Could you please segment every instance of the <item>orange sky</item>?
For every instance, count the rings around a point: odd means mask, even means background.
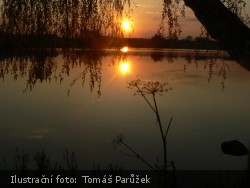
[[[134,26],[134,32],[130,34],[130,37],[141,37],[150,38],[157,32],[158,26],[161,20],[162,2],[162,0],[134,0],[133,13],[132,18],[133,16]],[[200,26],[198,21],[197,20],[194,16],[191,10],[187,8],[185,20],[181,20],[182,30],[183,28],[182,36],[180,37],[185,37],[189,35],[197,36],[199,31]]]
[[[133,28],[134,26],[134,32],[129,35],[130,37],[138,37],[151,38],[157,31],[161,18],[162,4],[162,0],[133,0],[133,11],[133,15],[132,15],[134,23]],[[182,26],[183,31],[180,38],[183,38],[189,35],[195,36],[199,36],[200,28],[200,23],[198,22],[191,9],[187,8],[186,9],[186,17],[182,20],[180,22]],[[250,14],[250,3],[248,3],[247,12],[249,12]]]

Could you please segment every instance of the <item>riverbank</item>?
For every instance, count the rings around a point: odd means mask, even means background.
[[[56,35],[16,35],[0,32],[0,48],[5,50],[12,49],[39,48],[91,48],[95,49],[114,48],[125,46],[128,46],[134,48],[160,48],[183,49],[196,49],[217,50],[221,50],[224,48],[217,41],[211,40],[205,38],[197,37],[194,39],[185,38],[187,39],[167,39],[160,37],[156,35],[150,39],[144,38],[123,38],[104,36],[94,36],[86,38],[66,38],[60,37]]]

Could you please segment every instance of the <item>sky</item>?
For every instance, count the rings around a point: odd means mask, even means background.
[[[132,0],[134,6],[133,7],[133,14],[132,12],[133,24],[134,32],[130,33],[128,37],[137,37],[150,38],[156,34],[158,27],[159,24],[161,20],[162,2],[162,0]],[[186,15],[184,19],[180,20],[180,21],[182,28],[182,33],[180,37],[180,38],[184,38],[189,35],[193,36],[194,37],[199,36],[201,26],[199,22],[194,15],[191,9],[187,7],[186,8]],[[250,2],[247,1],[247,9],[246,11],[250,13]]]

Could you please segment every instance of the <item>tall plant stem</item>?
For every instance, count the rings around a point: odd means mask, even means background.
[[[155,112],[157,119],[157,121],[159,125],[161,136],[163,144],[164,165],[164,175],[166,179],[167,165],[167,141],[165,136],[164,133],[162,126],[160,115],[158,109],[158,107],[156,101],[155,95],[153,92],[153,99],[155,108]]]
[[[153,112],[156,113],[156,109],[154,109],[154,108],[146,97],[143,93],[141,89],[137,86],[136,87],[141,95],[145,100],[150,107]]]

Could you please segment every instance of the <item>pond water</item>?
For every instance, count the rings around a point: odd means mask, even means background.
[[[110,164],[120,166],[126,169],[148,169],[139,159],[126,154],[131,154],[127,149],[121,146],[114,150],[111,143],[116,136],[122,134],[126,143],[153,165],[158,161],[162,162],[162,143],[155,116],[143,98],[138,95],[134,96],[134,91],[128,88],[128,82],[139,78],[143,80],[157,80],[168,83],[172,90],[162,96],[157,96],[157,102],[165,131],[171,116],[173,118],[168,137],[168,159],[174,161],[177,169],[200,170],[211,170],[246,169],[247,157],[235,157],[223,154],[220,148],[222,142],[232,140],[239,140],[248,147],[250,139],[250,118],[249,114],[250,100],[250,72],[234,61],[230,60],[225,53],[220,53],[219,57],[213,52],[202,52],[198,54],[193,51],[177,50],[131,49],[126,53],[115,52],[109,49],[105,53],[75,51],[63,52],[52,55],[39,54],[32,57],[14,57],[2,59],[0,63],[1,80],[0,85],[0,142],[2,146],[0,156],[6,158],[8,168],[14,168],[16,151],[15,147],[25,151],[30,157],[32,166],[33,155],[37,152],[44,150],[50,157],[51,163],[57,162],[64,163],[63,155],[66,150],[73,151],[76,156],[79,169],[93,169],[93,165],[99,165],[102,169]]]

